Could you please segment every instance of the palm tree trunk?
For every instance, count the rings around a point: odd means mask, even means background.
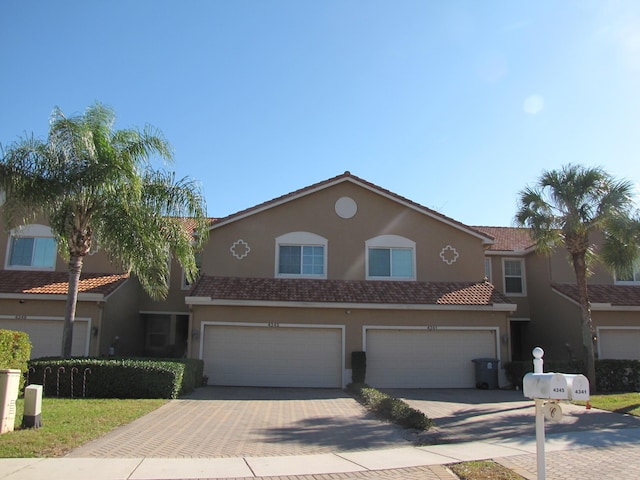
[[[574,269],[578,291],[581,314],[581,329],[584,352],[584,358],[586,369],[586,375],[589,381],[591,394],[596,393],[596,379],[595,362],[594,339],[595,333],[593,329],[589,297],[588,296],[586,259],[584,253],[572,254]]]
[[[63,331],[62,344],[62,358],[71,358],[72,347],[73,332],[78,294],[80,276],[83,265],[83,256],[71,256],[69,263],[69,277],[67,299]]]

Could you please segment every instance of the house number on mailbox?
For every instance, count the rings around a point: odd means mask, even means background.
[[[278,322],[269,322],[268,325],[268,327],[278,327],[280,326]]]

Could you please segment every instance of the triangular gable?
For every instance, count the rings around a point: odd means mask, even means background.
[[[270,209],[290,202],[345,182],[352,183],[413,210],[439,221],[482,240],[483,244],[492,245],[495,239],[489,234],[468,226],[442,214],[358,177],[347,171],[342,174],[324,181],[297,190],[225,217],[214,220],[211,227],[212,230]]]

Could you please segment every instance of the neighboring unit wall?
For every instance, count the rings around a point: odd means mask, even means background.
[[[65,305],[65,298],[61,296],[60,300],[36,299],[0,299],[0,328],[28,332],[34,346],[32,358],[40,356],[59,356],[61,352]],[[90,333],[92,328],[100,323],[101,311],[101,305],[95,301],[87,302],[79,301],[76,310],[76,323],[74,329],[73,346],[72,355],[93,355],[97,347],[95,339]]]
[[[108,301],[104,304],[101,324],[99,333],[100,345],[97,355],[106,356],[110,354],[110,347],[114,347],[114,354],[120,356],[141,356],[144,352],[144,325],[140,318],[138,307],[139,303],[139,284],[134,278],[130,278],[108,297]]]

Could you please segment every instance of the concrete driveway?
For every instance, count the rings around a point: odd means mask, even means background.
[[[220,457],[298,455],[408,446],[412,444],[412,432],[388,423],[380,422],[351,397],[339,389],[246,388],[240,387],[202,387],[192,394],[172,401],[155,411],[69,453],[68,457]]]
[[[435,427],[421,435],[421,443],[431,444],[468,442],[472,441],[496,439],[514,439],[535,436],[535,412],[534,401],[523,397],[522,391],[503,390],[450,389],[385,389],[386,393],[406,401],[412,407],[422,411],[435,422]],[[626,428],[640,428],[640,418],[594,409],[589,410],[585,408],[567,403],[560,403],[564,418],[558,423],[545,422],[545,431],[549,434],[592,430]]]

